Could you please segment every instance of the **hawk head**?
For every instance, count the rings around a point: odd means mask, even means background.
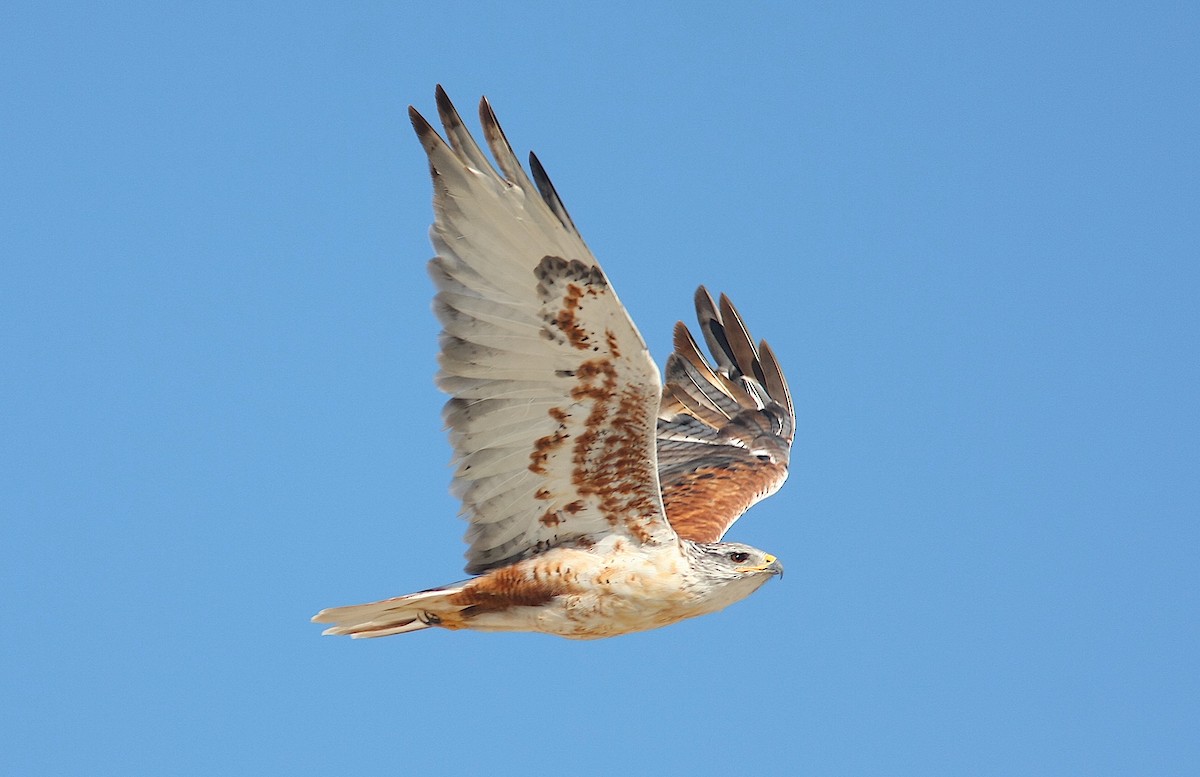
[[[750,595],[774,575],[783,575],[783,566],[775,556],[748,545],[730,542],[696,543],[684,540],[686,551],[691,561],[692,581],[695,590],[708,600],[712,610],[720,609]]]

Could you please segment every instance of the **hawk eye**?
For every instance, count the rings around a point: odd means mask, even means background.
[[[728,558],[735,563],[744,563],[750,558],[750,554],[746,552],[736,551],[728,554]]]

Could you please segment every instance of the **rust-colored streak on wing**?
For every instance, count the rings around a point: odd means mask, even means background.
[[[572,484],[580,497],[593,497],[600,512],[612,526],[623,522],[632,535],[644,543],[652,538],[645,522],[657,513],[657,480],[649,469],[644,424],[644,409],[649,396],[645,387],[629,386],[621,388],[617,370],[612,359],[598,358],[583,362],[576,371],[578,383],[571,393],[572,399],[583,405],[590,405],[582,433],[576,437],[572,454]],[[571,512],[582,510],[583,503],[578,501],[566,507]]]
[[[615,334],[609,328],[605,333],[606,346],[614,359],[619,359],[621,355],[619,346],[619,342]]]
[[[610,394],[604,401],[596,401],[587,423],[587,431],[577,442],[574,454],[573,484],[581,495],[598,497],[600,511],[610,523],[624,522],[627,530],[642,543],[652,541],[652,532],[649,523],[657,515],[658,485],[653,471],[647,472],[650,459],[642,426],[645,405],[651,395],[636,387],[628,387],[614,396]],[[597,432],[605,429],[603,436]]]
[[[662,529],[657,478],[647,432],[647,407],[654,406],[659,388],[643,381],[622,380],[619,341],[611,329],[605,329],[601,339],[578,322],[585,302],[612,293],[600,268],[547,255],[535,271],[542,300],[555,306],[542,312],[551,339],[564,340],[573,348],[592,354],[570,371],[576,382],[570,391],[570,410],[558,406],[549,411],[552,417],[576,431],[571,452],[571,486],[580,498],[562,509],[574,516],[590,503],[611,526],[622,526],[639,541],[650,542]],[[542,438],[535,446],[530,469],[541,462],[544,448],[558,445],[562,440]],[[570,421],[582,419],[581,429]]]
[[[586,329],[581,326],[576,318],[581,299],[585,293],[582,288],[574,284],[568,284],[563,301],[563,306],[555,318],[555,323],[567,338],[572,347],[581,350],[586,350],[590,347],[589,336]],[[589,289],[589,293],[596,293]]]
[[[530,454],[529,470],[540,475],[546,474],[546,466],[550,456],[566,441],[568,435],[560,429],[552,434],[541,437],[534,442],[534,449]]]
[[[779,464],[747,464],[702,468],[681,477],[664,490],[663,497],[669,521],[680,537],[698,542],[718,542],[731,524],[755,502],[774,491],[786,476],[786,467]]]

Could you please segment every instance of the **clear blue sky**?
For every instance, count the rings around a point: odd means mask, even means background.
[[[1083,4],[721,4],[686,12],[655,4],[505,3],[6,5],[0,16],[0,251],[0,773],[13,775],[442,774],[1184,775],[1200,772],[1200,24],[1193,3]],[[479,94],[489,94],[516,148],[536,150],[661,362],[697,283],[728,292],[785,363],[801,415],[791,482],[736,525],[731,537],[771,550],[789,573],[727,612],[651,633],[585,644],[541,636],[430,632],[366,642],[321,637],[308,618],[317,610],[460,580],[463,550],[434,385],[436,329],[424,267],[431,208],[425,161],[403,113],[410,102],[431,115],[438,81],[471,117]]]

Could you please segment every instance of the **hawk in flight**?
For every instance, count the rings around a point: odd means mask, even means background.
[[[541,632],[583,640],[643,631],[719,610],[750,595],[783,568],[773,554],[720,539],[748,507],[779,489],[786,477],[795,424],[793,404],[775,356],[765,342],[754,343],[737,311],[723,294],[716,302],[702,286],[694,296],[699,328],[713,360],[706,359],[686,325],[678,322],[664,380],[604,271],[587,248],[536,156],[530,155],[531,178],[521,166],[485,97],[480,106],[482,129],[496,166],[490,163],[440,86],[437,105],[445,139],[411,106],[410,119],[429,159],[433,182],[435,220],[430,233],[437,255],[428,266],[437,288],[435,311],[442,325],[438,386],[451,396],[444,409],[455,465],[453,487],[469,523],[468,580],[382,601],[322,610],[312,621],[331,625],[324,634],[378,637],[430,628]]]

